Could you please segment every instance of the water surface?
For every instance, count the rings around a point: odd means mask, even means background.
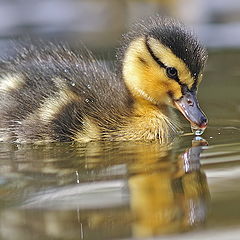
[[[211,51],[205,78],[199,90],[199,97],[201,105],[209,119],[209,127],[205,132],[202,139],[195,139],[190,133],[189,125],[183,118],[185,134],[168,145],[161,145],[156,142],[149,143],[139,142],[101,142],[84,144],[76,143],[57,143],[45,145],[35,145],[29,144],[23,145],[4,143],[0,143],[0,239],[84,239],[88,240],[146,238],[154,236],[165,239],[202,239],[212,239],[215,235],[219,239],[226,239],[226,235],[217,233],[226,232],[233,239],[238,239],[240,223],[240,191],[240,99],[239,95],[240,83],[240,70],[239,65],[240,51]]]

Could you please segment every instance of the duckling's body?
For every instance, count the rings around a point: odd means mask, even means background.
[[[160,139],[163,143],[176,133],[178,129],[175,116],[171,109],[172,102],[171,98],[177,100],[183,97],[183,87],[195,92],[205,61],[205,53],[196,40],[185,32],[178,23],[157,17],[156,19],[150,19],[146,25],[139,24],[137,29],[132,30],[125,38],[124,43],[118,54],[117,71],[111,71],[104,63],[97,61],[87,50],[81,55],[73,53],[69,48],[63,45],[45,44],[20,49],[17,57],[0,62],[0,136],[2,141],[32,142],[41,141],[86,141],[107,139],[112,140],[147,140]],[[178,69],[181,79],[177,81],[166,78],[165,69],[166,63]],[[170,44],[175,44],[182,44],[176,54]],[[165,43],[161,35],[165,32],[169,39]],[[164,62],[165,66],[160,66],[159,62],[159,58]],[[137,32],[139,28],[143,32]],[[195,75],[191,71],[195,71]]]

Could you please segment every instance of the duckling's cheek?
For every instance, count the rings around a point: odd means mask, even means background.
[[[168,94],[171,98],[172,99],[178,99],[182,97],[182,91],[180,85],[176,82],[172,82],[174,83],[170,83],[168,86],[167,92]]]

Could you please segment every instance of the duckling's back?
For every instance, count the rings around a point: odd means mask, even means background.
[[[105,64],[95,60],[91,54],[86,50],[80,54],[75,54],[64,45],[44,44],[37,46],[31,45],[26,48],[21,47],[16,57],[2,60],[0,66],[0,140],[5,141],[27,142],[44,141],[69,141],[75,138],[85,140],[100,139],[105,135],[111,135],[111,131],[114,132],[124,119],[131,111],[131,98],[122,80],[117,78],[115,74],[108,69]],[[105,133],[107,128],[110,133]]]

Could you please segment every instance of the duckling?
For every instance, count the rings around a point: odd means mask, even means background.
[[[158,140],[166,143],[180,131],[177,117],[172,109],[177,108],[190,122],[192,127],[198,129],[205,129],[207,125],[207,118],[199,106],[196,95],[202,76],[207,57],[207,53],[205,49],[192,34],[179,21],[166,17],[155,16],[135,24],[129,32],[123,36],[122,45],[117,51],[114,71],[105,64],[95,59],[92,53],[84,49],[81,54],[76,53],[64,44],[45,43],[36,45],[30,44],[26,47],[20,47],[16,56],[2,59],[0,63],[0,133],[1,141],[26,142],[59,141],[76,141],[85,142],[99,140]]]

